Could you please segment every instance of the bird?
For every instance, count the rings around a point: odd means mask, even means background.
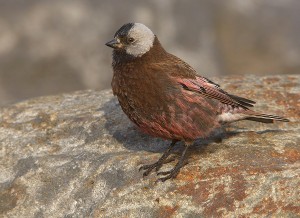
[[[160,138],[171,141],[170,145],[156,163],[140,166],[144,177],[149,175],[154,169],[159,177],[157,181],[164,181],[175,178],[186,163],[187,150],[189,149],[196,139],[206,138],[215,130],[226,124],[242,120],[247,120],[265,123],[272,123],[275,121],[290,122],[286,118],[279,116],[266,114],[254,111],[252,108],[256,102],[243,97],[231,94],[222,89],[221,86],[207,78],[200,75],[188,64],[179,58],[165,50],[161,44],[157,36],[144,24],[131,22],[133,23],[126,23],[117,30],[112,40],[111,40],[104,45],[113,48],[112,57],[113,78],[111,84],[113,93],[117,98],[122,109],[131,121],[143,132],[151,136]],[[170,170],[160,172],[161,167],[166,163],[176,143],[181,141],[184,142],[184,147],[177,162],[174,167]]]

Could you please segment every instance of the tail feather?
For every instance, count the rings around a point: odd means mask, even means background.
[[[289,122],[289,120],[283,117],[278,116],[276,115],[260,114],[252,114],[244,119],[258,122],[269,123],[273,123],[274,121]]]

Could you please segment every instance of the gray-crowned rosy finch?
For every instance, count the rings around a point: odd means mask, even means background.
[[[158,39],[149,28],[142,24],[138,23],[129,23],[122,26],[114,35],[114,39],[106,43],[106,45],[113,48],[113,72],[112,87],[114,95],[116,95],[123,110],[128,117],[134,123],[144,132],[155,137],[158,137],[173,141],[170,146],[158,161],[153,164],[143,166],[139,169],[145,170],[144,176],[148,175],[153,169],[159,170],[166,160],[175,144],[180,141],[184,141],[185,147],[178,162],[172,170],[157,173],[164,176],[158,179],[161,181],[176,177],[182,167],[185,163],[186,152],[195,139],[206,137],[214,130],[223,124],[243,120],[248,120],[266,123],[272,123],[274,120],[288,122],[288,120],[282,117],[255,112],[254,110],[250,109],[255,103],[254,101],[228,93],[220,88],[220,86],[208,79],[197,74],[194,69],[182,60],[175,56],[169,53],[163,48]]]

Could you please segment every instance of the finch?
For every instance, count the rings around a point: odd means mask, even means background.
[[[224,124],[242,120],[248,120],[266,123],[272,123],[276,121],[288,122],[289,120],[283,117],[256,112],[251,109],[255,103],[254,101],[228,93],[222,89],[219,85],[208,79],[199,75],[191,66],[179,58],[167,52],[160,43],[156,35],[147,27],[140,23],[126,23],[115,34],[113,39],[105,44],[113,49],[113,62],[112,60],[113,73],[112,86],[113,94],[117,96],[118,100],[123,111],[136,126],[145,133],[150,135],[172,141],[169,147],[158,161],[152,164],[142,166],[140,169],[144,171],[143,175],[147,176],[154,168],[157,172],[167,160],[177,142],[183,141],[185,146],[177,163],[174,168],[168,171],[160,172],[157,174],[163,176],[157,179],[163,181],[176,177],[180,170],[185,164],[186,153],[189,148],[196,139],[208,137],[210,133]]]

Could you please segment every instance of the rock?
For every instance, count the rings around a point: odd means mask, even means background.
[[[219,217],[267,217],[300,217],[300,101],[300,75],[294,75],[261,77],[249,76],[228,77],[218,80],[226,90],[258,101],[256,110],[279,115],[283,115],[290,119],[290,123],[263,124],[245,121],[228,126],[226,130],[207,139],[197,141],[190,153],[189,164],[184,167],[176,179],[162,183],[155,183],[157,177],[154,173],[143,179],[138,167],[143,164],[151,163],[158,159],[169,143],[160,139],[150,137],[139,132],[123,113],[111,91],[80,91],[68,94],[41,97],[0,108],[0,141],[1,145],[0,174],[0,217]],[[175,163],[168,163],[163,169],[171,168]],[[180,144],[176,149],[183,149]]]

